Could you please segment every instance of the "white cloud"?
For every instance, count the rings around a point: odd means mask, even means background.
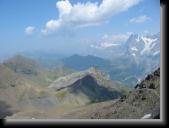
[[[146,21],[151,19],[151,18],[145,15],[140,16],[136,17],[135,17],[131,19],[130,18],[130,23],[142,23]]]
[[[109,34],[104,34],[99,44],[93,45],[95,44],[90,45],[91,48],[101,49],[105,49],[111,47],[117,47],[121,45],[121,43],[122,43],[126,42],[129,37],[132,33],[133,32],[127,32],[125,33],[119,34],[107,35]]]
[[[110,35],[106,35],[108,34],[103,35],[102,40],[103,38],[103,42],[104,41],[112,43],[118,43],[125,42],[129,37],[132,33],[133,32],[125,32],[127,33],[116,34]]]
[[[102,38],[102,39],[106,39],[110,36],[108,34],[104,34]]]
[[[48,21],[46,24],[45,30],[47,31],[56,30],[62,27],[68,26],[79,27],[83,27],[90,26],[99,25],[106,22],[114,15],[121,12],[128,10],[128,8],[129,8],[139,3],[141,1],[139,0],[102,0],[101,4],[96,3],[98,2],[93,3],[89,2],[85,3],[81,3],[79,2],[75,4],[74,5],[69,2],[69,0],[61,0],[56,3],[56,8],[57,8],[59,12],[59,16],[58,19]]]
[[[100,47],[105,48],[116,46],[119,46],[121,44],[110,43],[108,42],[104,42],[100,44]]]
[[[113,42],[122,43],[120,42],[125,42],[129,37],[132,33],[133,32],[129,32],[122,34],[118,34],[110,36],[111,41]]]
[[[33,26],[29,26],[25,28],[25,33],[28,35],[32,35],[34,33],[35,29],[35,27]]]

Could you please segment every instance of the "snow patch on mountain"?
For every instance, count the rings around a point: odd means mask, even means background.
[[[136,41],[139,42],[140,41],[140,37],[138,36],[137,35]]]
[[[135,57],[137,55],[134,53],[131,54]]]
[[[144,40],[145,45],[151,45],[155,40],[156,42],[157,38],[153,39],[152,38],[142,37],[143,42]]]
[[[145,37],[142,37],[142,41],[143,40],[145,46],[143,50],[142,49],[141,54],[142,56],[145,52],[149,52],[153,47],[152,48],[152,43],[156,41],[157,39],[158,38],[153,39]],[[154,43],[154,45],[155,45],[155,44]]]
[[[140,119],[149,119],[151,116],[151,114],[146,114]]]
[[[161,52],[159,51],[157,51],[153,53],[153,56],[155,56]]]
[[[131,47],[131,50],[135,51],[139,51],[138,50],[136,47]]]

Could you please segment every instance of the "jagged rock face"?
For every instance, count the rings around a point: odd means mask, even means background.
[[[120,97],[122,98],[117,102],[116,103],[101,110],[99,110],[91,115],[91,118],[116,119],[144,119],[148,117],[145,115],[149,115],[148,119],[149,118],[158,118],[160,114],[160,68],[158,68],[155,72],[147,76],[141,83],[137,85],[135,90],[131,92],[128,96],[124,97]]]
[[[159,84],[155,83],[158,79],[160,76],[160,68],[158,68],[155,72],[146,76],[145,80],[141,82],[141,83],[136,85],[135,88],[139,88],[140,89],[145,88],[154,89],[159,88]]]

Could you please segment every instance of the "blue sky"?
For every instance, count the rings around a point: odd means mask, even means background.
[[[152,33],[154,34],[160,31],[160,0],[105,0],[104,2],[101,0],[68,0],[64,1],[58,0],[0,0],[0,54],[5,53],[13,53],[22,51],[41,50],[55,50],[59,52],[68,51],[74,51],[74,49],[81,51],[83,47],[86,47],[92,43],[96,42],[100,42],[103,38],[110,38],[114,41],[125,41],[128,36],[132,33],[144,34]]]

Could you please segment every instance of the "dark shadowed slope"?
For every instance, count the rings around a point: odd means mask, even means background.
[[[160,68],[153,73],[147,76],[141,83],[137,85],[135,89],[128,94],[127,96],[123,96],[119,99],[96,103],[90,104],[89,105],[74,109],[70,112],[66,114],[64,114],[59,118],[74,119],[159,119],[160,117]]]
[[[0,101],[0,119],[2,119],[6,117],[7,116],[9,116],[13,114],[13,113],[10,109],[10,105],[6,104],[4,101]]]
[[[56,79],[49,87],[50,88],[56,90],[56,95],[57,95],[61,96],[63,101],[65,101],[65,99],[70,99],[67,101],[72,101],[76,99],[78,99],[76,101],[81,103],[84,104],[92,102],[104,101],[106,100],[115,99],[119,97],[124,93],[128,91],[127,88],[123,88],[123,86],[118,83],[114,82],[111,81],[108,76],[98,71],[94,68],[90,68],[90,69],[83,71],[75,73]],[[72,97],[71,99],[69,98]]]

